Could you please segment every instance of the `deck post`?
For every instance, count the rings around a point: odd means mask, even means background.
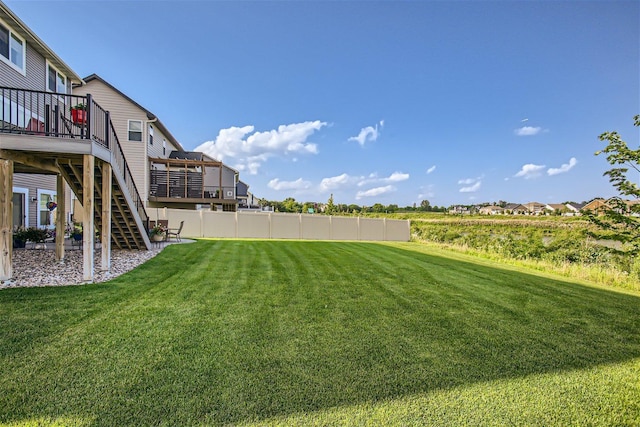
[[[112,166],[108,163],[104,162],[102,165],[102,218],[101,241],[101,271],[110,271],[111,261],[111,215],[112,181]]]
[[[94,277],[94,241],[95,237],[94,222],[94,189],[95,173],[94,169],[95,163],[95,157],[86,153],[83,157],[83,180],[82,184],[83,202],[83,281],[93,281]]]
[[[93,113],[92,109],[93,107],[93,102],[91,94],[86,94],[87,105],[85,106],[86,118],[86,132],[85,139],[92,139],[93,135],[92,117]]]
[[[0,281],[5,281],[11,279],[12,274],[13,223],[13,205],[12,201],[13,193],[13,160],[0,159],[0,191],[0,220]]]
[[[111,149],[110,135],[111,125],[110,112],[106,110],[105,115],[105,131],[104,140],[107,148]]]
[[[58,173],[56,180],[57,201],[56,216],[56,222],[55,229],[56,227],[55,248],[55,257],[56,261],[63,262],[65,257],[64,244],[66,224],[66,188],[64,179],[62,175]]]

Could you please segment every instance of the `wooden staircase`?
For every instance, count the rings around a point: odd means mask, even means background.
[[[111,222],[111,244],[118,249],[149,249],[151,244],[147,236],[146,225],[134,207],[131,198],[126,195],[128,189],[121,184],[124,179],[118,175],[116,168],[111,168],[112,175]],[[58,161],[58,166],[65,180],[79,200],[83,201],[83,165],[81,160],[66,159]],[[103,221],[102,214],[104,201],[102,197],[101,184],[105,162],[96,160],[94,170],[94,203],[95,225],[97,231],[101,229]]]

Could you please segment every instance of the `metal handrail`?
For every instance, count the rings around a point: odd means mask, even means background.
[[[110,114],[94,101],[90,93],[85,96],[0,86],[0,94],[2,101],[0,108],[0,133],[39,135],[53,137],[86,140],[94,142],[103,147],[109,149],[122,174],[126,186],[143,224],[146,228],[148,220],[143,201],[138,191],[110,117]]]

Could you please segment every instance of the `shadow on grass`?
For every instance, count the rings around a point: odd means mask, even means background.
[[[221,424],[264,419],[388,399],[476,383],[616,363],[640,357],[640,297],[501,268],[370,243],[242,241],[211,241],[169,248],[145,266],[110,283],[77,288],[1,291],[0,310],[12,327],[0,333],[3,345],[0,361],[7,369],[0,375],[0,421],[11,422],[65,416],[103,425]]]

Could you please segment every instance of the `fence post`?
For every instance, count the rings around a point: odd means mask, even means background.
[[[386,241],[387,231],[387,225],[386,218],[383,218],[383,241]]]
[[[200,209],[199,211],[200,221],[200,237],[205,237],[204,230],[205,232],[204,219],[204,210]]]
[[[235,238],[238,238],[239,227],[238,220],[239,222],[238,216],[238,212],[236,209],[235,214]]]

